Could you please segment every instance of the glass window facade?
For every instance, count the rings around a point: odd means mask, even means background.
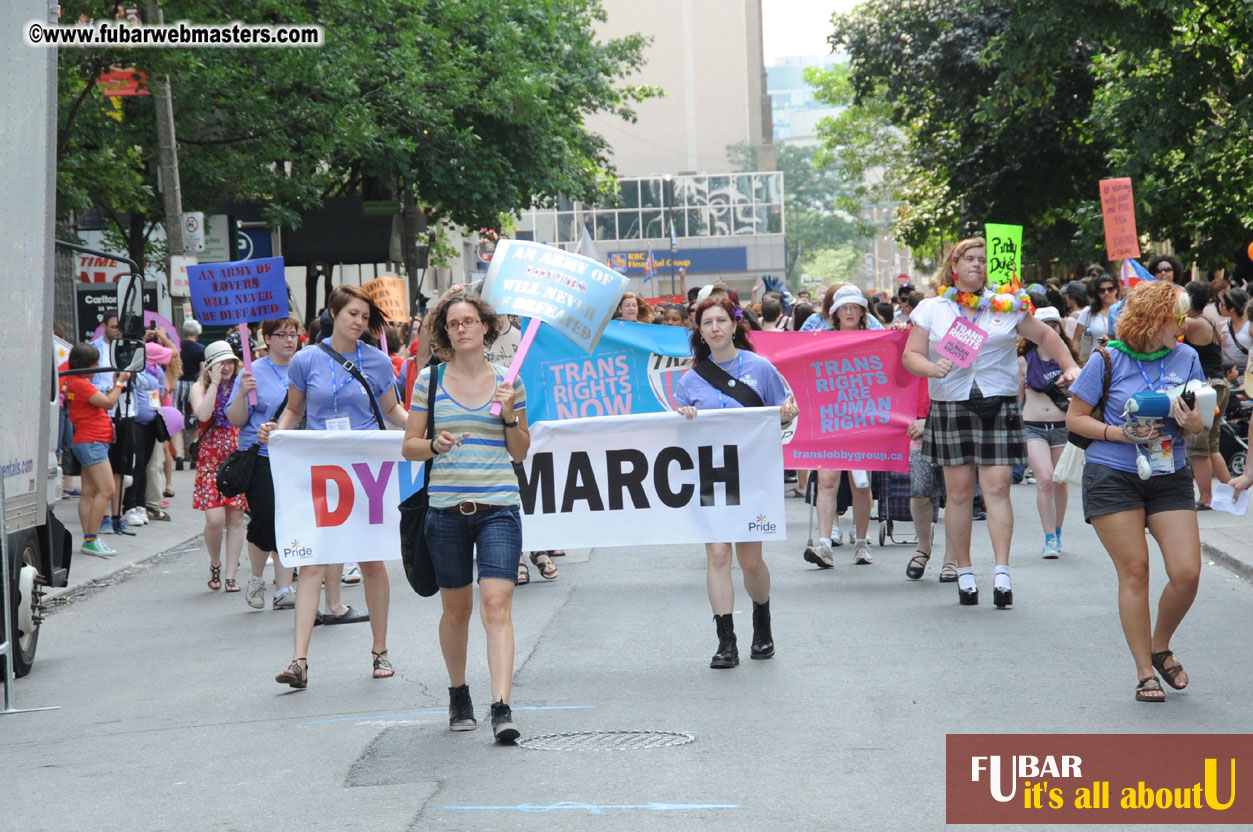
[[[586,205],[561,199],[556,207],[527,210],[520,217],[519,230],[532,232],[536,241],[558,244],[577,243],[584,225],[597,241],[669,239],[671,221],[677,239],[783,234],[784,230],[783,209],[784,181],[781,172],[752,172],[748,173],[621,179],[617,196],[600,205]]]

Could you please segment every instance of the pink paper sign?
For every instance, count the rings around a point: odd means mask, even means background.
[[[960,317],[955,319],[952,325],[937,345],[937,351],[941,357],[948,358],[961,368],[968,368],[974,361],[977,354],[989,337],[988,333],[975,325]]]

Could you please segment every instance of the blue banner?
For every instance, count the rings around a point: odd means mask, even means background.
[[[481,294],[499,313],[535,318],[549,324],[588,353],[595,347],[628,285],[628,279],[594,260],[539,243],[517,240],[502,240],[497,245]]]
[[[608,415],[648,413],[674,409],[673,397],[675,386],[690,360],[689,330],[685,328],[611,320],[593,352],[585,352],[551,326],[542,326],[520,372],[527,392],[528,422]]]
[[[194,317],[203,324],[217,326],[268,320],[288,316],[289,310],[283,257],[273,257],[261,259],[195,265],[187,267]]]
[[[656,272],[666,274],[671,269],[685,268],[689,274],[717,272],[747,271],[747,251],[746,247],[724,247],[705,249],[680,249],[655,259]],[[630,276],[644,276],[648,250],[643,249],[638,251],[609,252],[609,262],[614,270]]]

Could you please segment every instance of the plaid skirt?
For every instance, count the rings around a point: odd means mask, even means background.
[[[1014,466],[1027,464],[1026,439],[1019,406],[1016,402],[1005,402],[997,415],[985,421],[960,402],[932,400],[926,422],[921,453],[923,461],[942,466],[959,466],[973,463],[982,466]]]

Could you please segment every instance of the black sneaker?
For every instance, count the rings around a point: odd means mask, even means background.
[[[513,721],[510,706],[502,701],[497,701],[491,705],[491,720],[495,741],[500,744],[512,744],[520,737],[520,732]]]
[[[449,688],[449,714],[450,730],[459,732],[475,730],[477,723],[467,683],[461,686]]]

